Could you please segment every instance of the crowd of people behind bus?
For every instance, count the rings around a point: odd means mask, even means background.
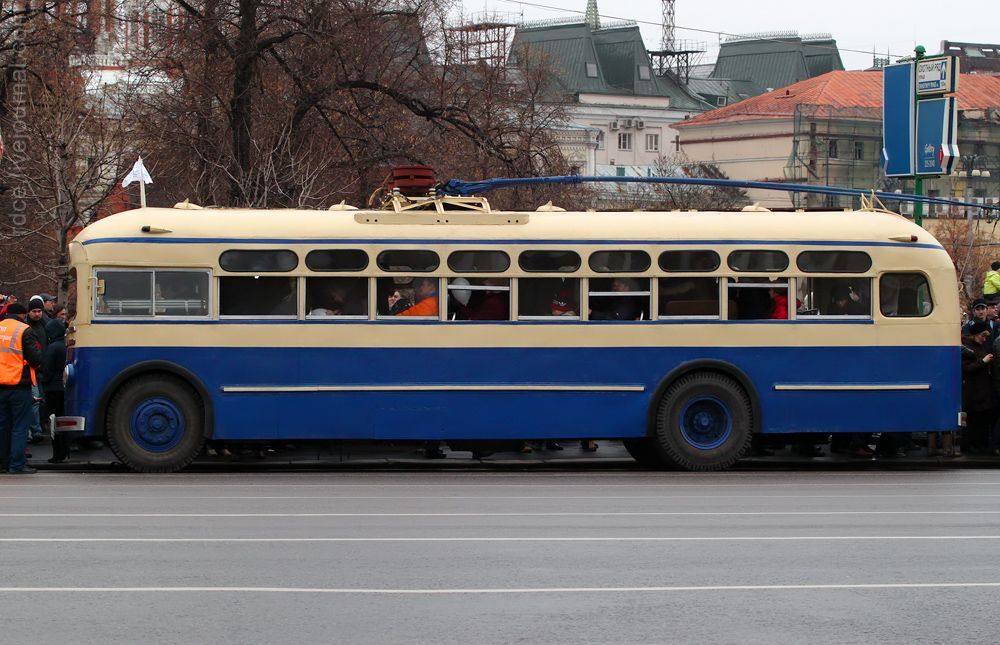
[[[25,462],[31,455],[28,445],[41,443],[44,439],[43,426],[47,428],[50,415],[63,415],[63,372],[66,361],[67,310],[54,296],[43,293],[30,297],[26,306],[13,295],[0,295],[0,346],[6,351],[0,353],[0,469],[11,474],[21,474],[37,472]],[[68,444],[63,437],[53,445],[52,464],[64,461],[68,455]]]
[[[1000,369],[994,361],[1000,353],[1000,323],[997,318],[1000,305],[1000,261],[992,263],[990,270],[986,272],[983,287],[983,296],[972,301],[968,314],[962,325],[962,399],[963,409],[966,414],[966,426],[962,435],[962,450],[968,454],[1000,456]],[[955,449],[945,446],[946,451]]]

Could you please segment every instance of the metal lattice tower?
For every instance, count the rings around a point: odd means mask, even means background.
[[[600,18],[597,6],[597,0],[588,0],[585,16],[585,22],[591,29],[595,30],[600,28]]]
[[[675,48],[675,0],[662,0],[662,30],[661,49],[665,51],[673,51]]]

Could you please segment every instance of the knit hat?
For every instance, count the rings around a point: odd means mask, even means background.
[[[967,335],[972,336],[978,335],[983,332],[991,332],[990,326],[986,322],[977,320],[971,324],[967,326]]]
[[[34,309],[44,309],[44,302],[41,297],[36,295],[31,298],[27,307],[27,310],[30,311]]]
[[[6,310],[6,314],[17,315],[24,315],[28,313],[28,311],[22,303],[16,302],[9,305]]]

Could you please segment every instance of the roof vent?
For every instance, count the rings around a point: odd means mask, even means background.
[[[745,206],[740,210],[743,212],[771,212],[771,210],[767,208],[762,206],[759,202],[756,202],[751,205]]]
[[[173,208],[175,209],[188,210],[202,210],[204,207],[194,203],[191,203],[187,198],[182,202],[176,203]]]
[[[346,204],[346,200],[342,200],[339,204],[332,205],[327,209],[330,211],[351,211],[358,210],[358,208],[354,206]]]
[[[536,208],[536,212],[565,212],[565,209],[557,206],[553,205],[552,201],[548,201],[547,203],[540,206]]]

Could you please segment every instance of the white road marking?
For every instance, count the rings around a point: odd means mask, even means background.
[[[824,541],[942,541],[946,540],[983,541],[1000,540],[1000,535],[915,535],[863,536],[610,536],[606,537],[594,536],[571,537],[567,536],[530,536],[522,537],[500,536],[465,537],[287,537],[265,538],[216,538],[168,537],[146,538],[108,537],[67,537],[63,538],[39,537],[0,538],[0,543],[30,543],[34,544],[49,543],[368,543],[391,542],[709,542]]]
[[[939,583],[882,583],[826,584],[752,585],[657,586],[631,587],[555,587],[523,588],[455,588],[451,589],[433,588],[424,589],[384,588],[276,587],[247,587],[241,586],[217,587],[0,587],[1,593],[131,593],[140,592],[163,593],[251,593],[274,594],[346,594],[369,595],[462,595],[485,594],[601,594],[612,593],[744,591],[865,590],[887,590],[995,588],[1000,586],[1000,582],[943,582]]]
[[[656,495],[652,494],[632,495],[488,495],[410,495],[290,495],[259,496],[241,495],[220,496],[184,495],[142,496],[133,494],[81,496],[12,495],[0,496],[0,500],[34,501],[47,500],[162,500],[475,500],[481,502],[493,500],[633,500],[642,499],[665,500],[724,500],[728,501],[751,499],[801,499],[806,500],[829,499],[843,499],[858,500],[859,496],[866,500],[877,499],[913,499],[926,500],[940,498],[1000,498],[1000,493],[940,493],[929,492],[916,494],[901,493],[896,494],[804,495],[736,494],[720,495]]]
[[[659,516],[706,516],[710,517],[749,516],[857,516],[878,515],[1000,515],[1000,510],[964,510],[930,511],[913,511],[743,511],[737,512],[709,511],[563,512],[407,512],[340,512],[322,513],[318,512],[278,513],[81,513],[74,512],[56,513],[25,512],[21,513],[0,513],[1,518],[325,518],[348,517],[620,517]]]

